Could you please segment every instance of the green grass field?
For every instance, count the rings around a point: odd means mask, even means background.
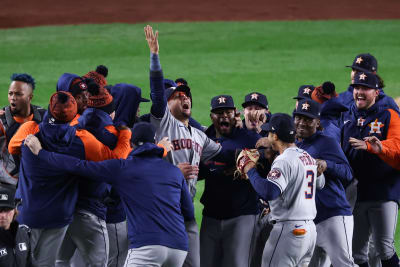
[[[342,21],[257,22],[177,23],[162,23],[152,24],[160,33],[160,57],[165,76],[172,79],[183,77],[189,81],[193,95],[193,117],[205,125],[209,124],[210,99],[217,94],[229,94],[233,96],[237,106],[241,107],[244,95],[253,90],[267,94],[271,112],[290,112],[295,104],[292,97],[296,95],[299,85],[306,84],[318,85],[327,80],[334,82],[338,92],[344,91],[349,84],[350,72],[344,65],[350,65],[356,54],[368,52],[376,56],[379,62],[379,72],[386,84],[385,92],[392,96],[400,95],[399,69],[400,65],[400,20],[373,21]],[[9,84],[9,76],[14,72],[26,72],[31,74],[38,80],[33,103],[47,107],[49,97],[55,90],[57,79],[63,72],[70,72],[82,75],[93,69],[99,64],[104,64],[109,67],[108,83],[129,82],[141,87],[146,98],[149,94],[148,70],[149,66],[149,53],[143,32],[143,24],[130,25],[124,24],[110,24],[106,25],[94,25],[26,28],[20,29],[0,30],[0,85],[0,105],[7,105],[6,96]],[[201,205],[198,201],[201,195],[203,183],[199,183],[196,205],[197,219],[201,220]],[[143,103],[141,108],[143,114],[149,110],[150,104]],[[400,239],[399,226],[396,240]]]

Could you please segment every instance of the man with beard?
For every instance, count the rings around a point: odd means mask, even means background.
[[[20,125],[27,121],[34,121],[40,123],[46,110],[31,104],[35,87],[35,80],[30,75],[25,73],[23,74],[14,73],[11,77],[11,82],[8,93],[8,100],[10,105],[3,108],[0,117],[0,164],[4,165],[0,169],[0,182],[15,185],[17,184],[19,166],[18,161],[20,159],[9,154],[7,147],[11,139],[18,129]]]
[[[205,189],[200,201],[204,206],[200,237],[200,246],[201,266],[210,267],[242,267],[249,266],[249,258],[254,228],[259,211],[257,195],[249,181],[234,178],[234,170],[224,163],[212,160],[200,165],[200,177],[205,179]],[[211,110],[210,117],[213,123],[206,131],[207,136],[216,142],[221,144],[223,148],[227,148],[231,150],[240,150],[244,148],[254,148],[256,143],[260,136],[252,131],[235,127],[235,114],[236,110],[232,97],[228,95],[219,95],[211,99]]]
[[[242,106],[244,109],[244,113],[243,128],[254,131],[258,133],[263,136],[265,136],[267,132],[262,132],[261,125],[268,122],[271,115],[269,110],[268,103],[267,99],[265,95],[257,92],[252,92],[245,96],[245,100]]]

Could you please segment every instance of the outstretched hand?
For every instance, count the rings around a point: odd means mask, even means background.
[[[152,27],[150,25],[146,25],[148,26],[144,27],[145,36],[148,43],[149,48],[151,53],[156,54],[160,53],[159,52],[158,36],[158,32],[157,30],[154,34]]]
[[[380,140],[375,136],[364,137],[364,141],[369,143],[370,145],[370,147],[373,153],[378,154],[382,152],[382,144]]]
[[[38,138],[35,136],[31,134],[25,138],[24,144],[30,149],[33,154],[38,155],[40,151],[42,148],[41,144]]]

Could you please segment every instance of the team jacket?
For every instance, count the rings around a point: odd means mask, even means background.
[[[18,189],[22,202],[20,209],[20,221],[32,228],[55,228],[62,227],[70,223],[72,219],[78,197],[78,186],[77,179],[65,172],[62,172],[35,157],[25,145],[21,147],[22,154]],[[39,126],[36,135],[41,142],[43,147],[48,150],[75,156],[82,159],[97,161],[114,158],[126,158],[130,150],[130,131],[125,130],[120,132],[118,144],[113,151],[101,143],[91,134],[85,130],[79,130],[67,124],[54,124],[46,115],[44,120]],[[37,127],[34,122],[28,122],[21,126],[15,136],[22,135],[26,135],[33,132]],[[104,204],[97,209],[106,211]]]
[[[234,179],[233,172],[235,168],[224,163],[212,160],[200,165],[200,173],[198,177],[205,178],[205,186],[203,194],[200,201],[204,206],[203,215],[217,219],[228,219],[243,215],[257,214],[259,211],[258,200],[258,196],[248,180]],[[244,148],[254,148],[257,141],[260,137],[257,133],[245,129],[233,128],[232,133],[227,137],[216,138],[215,128],[212,124],[206,131],[207,136],[216,142],[221,144],[223,148],[240,151]]]
[[[90,177],[111,184],[118,192],[121,197],[127,216],[128,226],[128,236],[130,243],[130,248],[136,248],[149,245],[160,245],[187,251],[188,247],[188,239],[183,220],[194,220],[194,211],[187,185],[182,173],[178,168],[162,159],[163,149],[153,144],[147,143],[133,150],[127,160],[110,160],[99,162],[84,161],[73,157],[41,150],[37,158],[50,166],[62,171],[72,170],[77,175]]]
[[[0,228],[0,266],[9,267],[31,267],[30,246],[30,232],[29,228],[24,225],[20,225],[17,221],[11,223],[9,231],[4,229],[5,228]]]
[[[300,142],[296,142],[296,145],[300,148],[306,151],[315,159],[320,159],[325,160],[327,164],[327,168],[324,173],[325,179],[325,187],[316,191],[316,202],[317,214],[314,221],[316,224],[331,217],[340,215],[349,216],[352,214],[351,208],[346,198],[345,191],[345,187],[349,184],[353,177],[351,168],[340,146],[339,142],[319,131],[318,130],[315,134]]]
[[[4,115],[0,116],[0,182],[10,184],[16,185],[18,180],[17,181],[19,166],[19,157],[15,157],[11,155],[8,151],[8,145],[11,139],[22,123],[29,121],[34,121],[40,123],[46,110],[41,108],[37,106],[31,105],[32,114],[26,118],[17,117],[12,115],[11,111],[9,106],[2,108],[5,112]]]
[[[331,98],[323,103],[321,106],[321,112],[320,121],[323,128],[323,133],[335,139],[340,144],[340,120],[342,113],[348,111],[348,109],[345,105],[340,102],[338,98]]]
[[[350,137],[361,139],[368,136],[375,136],[381,140],[388,140],[387,143],[391,148],[390,142],[395,142],[399,138],[400,128],[400,123],[399,114],[394,110],[387,107],[383,101],[379,100],[367,110],[358,110],[354,103],[351,109],[352,116],[344,125],[342,129],[342,138],[341,136],[342,147],[354,172],[354,177],[358,179],[358,201],[377,201],[381,200],[385,201],[390,200],[397,201],[400,197],[400,171],[395,169],[379,157],[379,156],[364,150],[356,150],[352,148],[349,142]]]

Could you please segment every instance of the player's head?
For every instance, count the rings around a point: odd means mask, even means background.
[[[271,118],[268,123],[264,124],[262,127],[262,129],[268,132],[268,139],[271,144],[273,151],[279,151],[279,146],[283,144],[293,144],[295,141],[295,129],[292,118],[290,115],[282,113],[276,113],[271,116]]]
[[[30,108],[31,101],[33,97],[33,91],[35,88],[35,80],[30,75],[25,73],[21,74],[15,73],[10,76],[11,82],[8,92],[8,99],[10,106],[11,113],[14,115],[23,115],[27,113]]]
[[[350,85],[354,87],[353,93],[353,97],[357,108],[362,110],[366,110],[375,104],[376,100],[379,95],[379,81],[376,75],[372,73],[362,72],[358,72],[354,78],[354,82]]]
[[[68,92],[60,91],[55,93],[50,97],[49,110],[50,114],[54,120],[55,123],[67,123],[73,120],[77,113],[78,108],[77,107],[77,103],[74,97]]]
[[[88,101],[88,107],[94,108],[102,110],[111,116],[112,120],[114,118],[115,112],[115,104],[112,96],[105,87],[101,86],[94,82],[88,82],[88,90],[89,94]]]
[[[298,95],[292,99],[296,99],[296,108],[299,100],[304,99],[311,99],[311,96],[315,88],[313,85],[301,85],[298,90]]]
[[[300,100],[296,109],[293,113],[294,118],[294,122],[296,130],[296,137],[299,138],[304,139],[309,137],[316,133],[317,130],[320,126],[320,113],[321,107],[319,103],[313,100],[309,99]]]
[[[263,122],[258,120],[256,121],[250,121],[248,116],[250,112],[259,111],[265,113],[269,112],[268,109],[268,104],[267,97],[263,94],[257,92],[253,92],[245,96],[245,100],[242,104],[243,109],[244,107],[244,116],[245,120],[246,128],[250,130],[253,130],[257,128],[257,126],[261,125]]]
[[[183,78],[177,78],[175,81],[175,82],[177,86],[182,85],[187,85],[188,87],[188,82]]]
[[[166,88],[166,94],[168,102],[168,106],[171,113],[174,117],[180,121],[187,121],[191,115],[192,99],[191,91],[189,87],[185,85],[181,85],[174,88]]]
[[[338,95],[335,90],[335,86],[332,82],[328,81],[327,81],[322,84],[322,85],[315,88],[311,95],[311,98],[315,101],[321,104],[330,99],[333,98],[337,97]]]
[[[78,114],[82,114],[85,109],[87,108],[88,94],[87,89],[87,85],[84,79],[77,75],[68,73],[64,73],[59,79],[57,85],[57,91],[63,91],[71,93],[75,99],[77,103],[78,109]]]
[[[352,65],[345,67],[348,67],[352,69],[351,74],[351,83],[354,83],[354,78],[357,72],[371,72],[376,74],[378,69],[378,64],[376,58],[372,55],[368,53],[364,53],[356,56],[353,61]]]
[[[150,143],[154,144],[155,142],[155,137],[156,131],[155,127],[151,124],[147,122],[138,122],[140,123],[136,123],[132,129],[131,143],[132,147],[136,148],[137,147],[145,144],[146,143]]]
[[[218,133],[223,136],[226,136],[230,134],[235,126],[235,114],[236,110],[232,96],[226,95],[219,95],[211,98],[211,108],[210,117],[212,121],[214,127],[217,132]]]
[[[13,186],[1,184],[0,187],[0,228],[7,230],[9,229],[11,224],[15,219],[17,215],[17,211],[15,203],[15,190]]]

